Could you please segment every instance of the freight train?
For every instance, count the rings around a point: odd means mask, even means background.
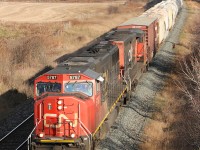
[[[74,148],[90,150],[94,149],[96,141],[102,138],[104,134],[109,128],[120,109],[120,106],[125,104],[131,97],[131,92],[141,75],[147,70],[149,65],[157,51],[159,46],[166,37],[173,26],[177,15],[182,6],[182,0],[167,0],[160,3],[145,12],[140,16],[129,20],[113,29],[71,55],[64,61],[52,70],[40,76],[35,80],[34,87],[34,115],[35,131],[32,137],[31,147],[33,150],[42,149],[70,149]]]

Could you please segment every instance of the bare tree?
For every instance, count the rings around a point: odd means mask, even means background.
[[[200,47],[199,42],[192,47],[193,53],[188,56],[181,62],[180,63],[180,71],[179,76],[180,78],[175,82],[181,91],[184,96],[186,100],[186,104],[183,111],[184,119],[182,126],[179,128],[182,128],[180,133],[188,144],[193,146],[199,149],[200,147]]]

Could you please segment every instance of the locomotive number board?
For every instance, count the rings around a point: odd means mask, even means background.
[[[50,75],[46,77],[48,78],[46,79],[51,80],[57,80],[57,76],[54,76]]]
[[[81,78],[81,76],[79,75],[73,75],[69,76],[69,79],[72,80],[80,80]]]

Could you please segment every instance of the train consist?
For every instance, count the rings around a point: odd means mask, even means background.
[[[132,19],[120,25],[114,29],[103,35],[75,53],[71,55],[54,69],[40,76],[35,80],[34,89],[34,114],[35,130],[31,145],[32,149],[67,149],[73,148],[90,149],[94,148],[95,141],[101,139],[112,123],[114,117],[119,111],[121,105],[126,104],[126,101],[130,99],[132,89],[135,85],[142,74],[148,67],[148,65],[157,51],[159,46],[166,37],[173,26],[177,15],[182,5],[182,0],[167,0],[160,3],[145,12],[141,16]]]

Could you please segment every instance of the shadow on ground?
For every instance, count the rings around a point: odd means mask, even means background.
[[[1,102],[0,109],[0,120],[4,118],[6,118],[6,117],[8,114],[10,112],[17,106],[27,100],[27,98],[28,98],[26,94],[22,93],[21,93],[16,89],[12,89],[10,90],[9,90],[1,95],[0,96],[0,104]]]
[[[25,83],[29,85],[33,85],[34,84],[34,80],[41,75],[53,69],[53,67],[51,66],[47,66],[45,67],[38,72],[25,82]]]
[[[26,94],[22,93],[21,93],[16,89],[11,89],[6,92],[0,95],[0,104],[1,102],[0,109],[0,138],[1,138],[18,125],[25,119],[33,112],[33,99],[28,97]]]
[[[144,6],[144,9],[147,10],[154,6],[156,4],[161,2],[163,0],[153,0],[151,1]]]

